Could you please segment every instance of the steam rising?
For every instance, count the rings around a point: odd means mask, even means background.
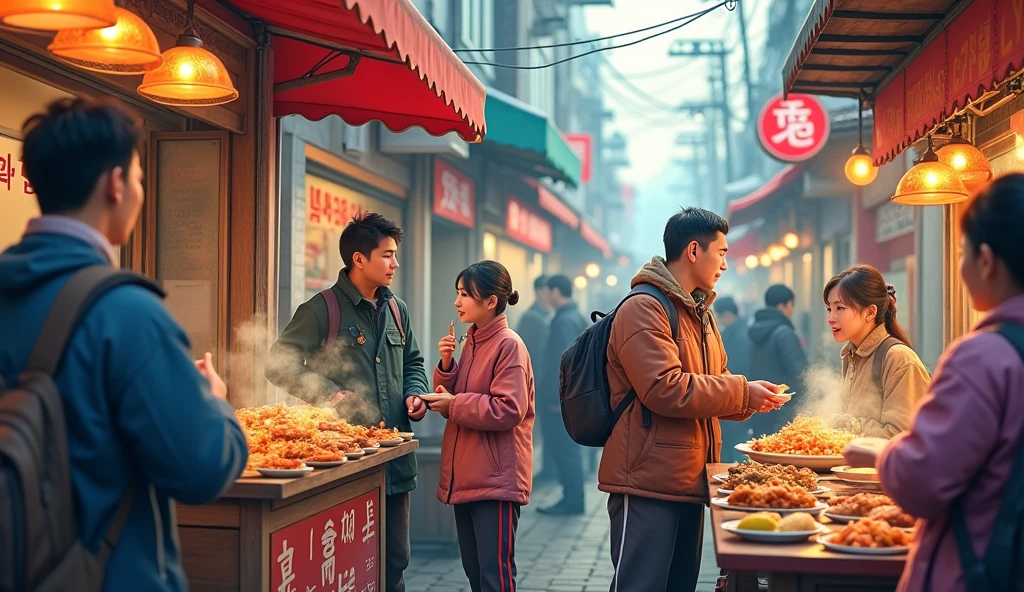
[[[829,332],[821,336],[819,363],[809,366],[803,375],[803,387],[805,392],[794,398],[797,414],[803,414],[828,420],[842,413],[841,395],[843,380],[839,370],[841,345],[837,346]]]

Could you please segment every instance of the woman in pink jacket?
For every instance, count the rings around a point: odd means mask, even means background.
[[[897,436],[881,450],[878,442],[855,442],[845,451],[850,464],[877,467],[885,491],[909,514],[919,517],[917,536],[898,590],[910,592],[960,592],[966,589],[952,508],[961,503],[970,547],[977,558],[985,557],[1024,429],[1024,362],[1009,339],[995,332],[996,328],[1024,334],[1024,250],[1020,245],[1020,229],[1024,227],[1024,175],[1014,174],[995,180],[970,203],[961,220],[962,235],[960,273],[976,310],[987,313],[972,332],[952,344],[945,352],[926,396],[918,403],[909,432]],[[987,591],[1012,589],[994,582],[980,586]],[[1023,569],[1014,562],[1001,561],[1004,568]],[[1013,552],[1012,547],[995,551]]]
[[[519,297],[504,266],[494,261],[482,261],[460,272],[456,281],[457,297],[455,303],[460,321],[471,324],[460,360],[455,362],[456,339],[453,330],[439,341],[440,362],[434,372],[435,395],[424,395],[430,407],[448,420],[443,439],[438,498],[444,503],[453,504],[463,566],[474,592],[514,592],[516,571],[514,556],[515,536],[521,506],[528,503],[532,486],[534,403],[534,378],[529,353],[519,336],[510,329],[504,311],[507,305],[517,304]]]

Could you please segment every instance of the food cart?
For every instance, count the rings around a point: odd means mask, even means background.
[[[711,504],[711,524],[718,566],[730,573],[728,591],[733,592],[758,592],[757,574],[767,574],[770,592],[834,592],[855,590],[859,592],[890,592],[895,589],[906,562],[906,555],[867,556],[832,552],[827,550],[811,537],[800,543],[780,544],[755,543],[742,540],[722,528],[723,522],[743,518],[743,513],[725,509]],[[830,491],[817,496],[827,501],[842,496],[868,490],[834,481],[826,481]],[[707,464],[708,488],[714,498],[720,485],[712,476],[727,472],[731,464]],[[836,526],[827,517],[820,517],[821,523],[832,528]]]
[[[333,468],[314,471],[302,477],[288,479],[240,478],[217,503],[201,507],[178,505],[177,511],[184,566],[193,592],[214,592],[331,589],[357,591],[382,589],[384,584],[385,528],[384,502],[386,462],[415,452],[419,441],[412,440]]]

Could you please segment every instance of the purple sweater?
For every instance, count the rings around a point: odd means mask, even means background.
[[[991,332],[992,326],[1008,322],[1024,324],[1024,296],[1017,296],[998,306],[970,333],[951,345],[941,359],[927,395],[919,403],[914,414],[910,431],[895,437],[879,458],[877,465],[885,491],[907,512],[922,519],[918,524],[917,541],[912,548],[898,591],[903,592],[923,592],[931,569],[929,592],[964,591],[962,570],[948,513],[951,501],[964,492],[967,525],[977,554],[981,558],[987,548],[1005,484],[1010,473],[1024,426],[1024,364],[1015,350],[1005,338]]]

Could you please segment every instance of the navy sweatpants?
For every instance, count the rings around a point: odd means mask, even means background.
[[[462,563],[473,592],[514,592],[516,588],[515,539],[520,513],[520,505],[512,502],[489,500],[455,505],[454,509]]]

